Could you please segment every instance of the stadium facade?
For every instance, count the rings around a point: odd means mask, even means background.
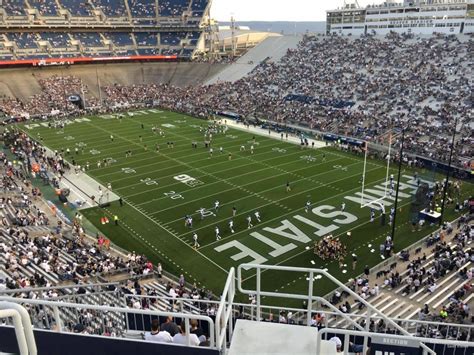
[[[327,34],[353,35],[370,34],[384,35],[391,32],[421,34],[428,35],[435,33],[451,34],[470,33],[474,32],[474,3],[470,0],[404,0],[403,3],[389,0],[379,5],[370,5],[366,7],[360,7],[357,2],[345,3],[342,9],[327,11]]]

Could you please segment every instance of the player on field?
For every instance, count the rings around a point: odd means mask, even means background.
[[[374,222],[375,216],[375,210],[372,208],[371,207],[370,214],[370,221],[371,223]]]
[[[220,154],[224,153],[223,152],[223,148],[222,145],[219,149]]]
[[[311,202],[308,198],[308,202],[307,200],[305,207],[305,212],[308,213],[311,207]]]
[[[241,145],[240,148],[241,153],[243,151],[245,151],[245,145]]]
[[[286,186],[286,192],[290,192],[291,190],[290,183],[291,182],[287,181]]]
[[[200,247],[200,244],[198,242],[198,236],[196,232],[193,232],[193,239],[194,243],[193,247],[196,249]]]
[[[159,154],[159,148],[160,150],[158,142],[155,147],[157,153],[158,152]]]
[[[341,205],[341,212],[344,212],[345,210],[346,205],[344,201]]]
[[[205,217],[204,212],[205,214],[205,210],[204,208],[200,208],[199,211],[201,219],[202,221]]]
[[[234,227],[234,223],[232,219],[230,221],[229,219],[228,225],[230,230],[232,234],[235,232],[233,228]]]
[[[213,155],[213,150],[212,146],[209,150],[209,156],[212,157]]]
[[[232,216],[235,217],[237,212],[237,210],[235,206],[233,206],[232,209]]]
[[[253,228],[252,219],[250,215],[247,217],[248,227],[249,230],[252,226]]]
[[[220,232],[218,226],[216,226],[215,229],[216,241],[222,240],[221,239]]]
[[[217,199],[214,204],[214,208],[216,213],[216,215],[219,209],[220,203]]]
[[[232,160],[232,155],[229,151],[228,158],[229,161]]]
[[[254,154],[254,145],[251,145],[250,150],[251,150],[251,154]]]
[[[112,135],[110,135],[110,139],[112,143],[114,140],[114,136]]]
[[[261,221],[260,215],[259,211],[257,211],[254,213],[255,217],[260,224]]]

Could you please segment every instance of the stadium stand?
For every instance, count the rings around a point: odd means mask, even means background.
[[[91,8],[89,3],[87,2],[80,2],[73,0],[61,0],[61,6],[65,9],[69,11],[73,16],[86,17],[90,17],[91,15]]]
[[[58,9],[56,1],[52,0],[28,0],[29,5],[30,4],[32,8],[37,9],[40,15],[45,16],[57,16],[58,12]]]
[[[6,13],[11,16],[22,16],[26,15],[25,9],[26,5],[24,1],[25,0],[11,0],[13,1],[8,1],[3,5]]]
[[[84,2],[69,0],[60,1],[44,0],[34,0],[28,2],[23,1],[9,1],[3,8],[6,16],[1,17],[0,26],[9,27],[14,24],[17,29],[8,31],[5,36],[0,36],[0,42],[6,41],[9,53],[0,53],[3,61],[28,60],[35,60],[55,58],[76,58],[96,56],[107,57],[145,55],[149,61],[154,55],[156,60],[161,59],[160,55],[177,56],[172,59],[190,59],[193,55],[201,34],[199,24],[207,8],[207,1],[197,1],[191,4],[190,0],[170,0],[161,2],[157,13],[155,0],[123,0],[119,1],[99,0]],[[153,25],[154,36],[160,37],[162,31],[163,40],[156,42],[152,40],[145,45],[155,48],[138,48],[133,39],[133,33],[151,29],[149,25]],[[115,48],[105,48],[101,36],[105,38],[110,37]],[[102,26],[101,31],[85,32],[85,29],[94,24]],[[53,39],[57,42],[43,45],[36,41]],[[117,24],[125,29],[120,32],[113,33]],[[26,17],[26,9],[35,11],[33,16]],[[180,46],[183,40],[186,48],[169,48],[169,46]],[[84,47],[97,48],[101,46],[102,50],[88,50]],[[71,37],[72,43],[67,38],[61,40],[59,36]],[[79,45],[75,44],[74,39],[79,40]],[[59,43],[61,48],[56,47],[54,43]],[[186,30],[191,32],[182,32],[185,26]],[[50,30],[54,25],[54,33]],[[182,15],[189,12],[189,16]]]
[[[127,9],[124,1],[106,0],[93,0],[92,2],[94,5],[96,9],[101,9],[104,14],[109,17],[128,17]]]

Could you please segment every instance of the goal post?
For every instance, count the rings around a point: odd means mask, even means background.
[[[384,160],[386,160],[386,172],[383,192],[382,196],[375,199],[371,198],[367,200],[365,195],[366,185],[367,160],[369,149],[367,140],[364,143],[364,149],[365,153],[364,156],[364,160],[363,171],[361,180],[361,193],[360,206],[361,208],[377,206],[383,205],[381,201],[382,201],[389,195],[388,191],[389,187],[390,165],[391,154],[392,138],[392,133],[390,130],[388,140],[388,151],[386,156]]]

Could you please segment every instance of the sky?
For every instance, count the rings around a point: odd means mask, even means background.
[[[343,0],[212,0],[211,17],[220,21],[229,21],[232,14],[237,21],[325,21],[326,17],[326,10],[335,9],[343,5]],[[382,0],[359,0],[359,5],[364,6],[368,4],[378,3]]]

